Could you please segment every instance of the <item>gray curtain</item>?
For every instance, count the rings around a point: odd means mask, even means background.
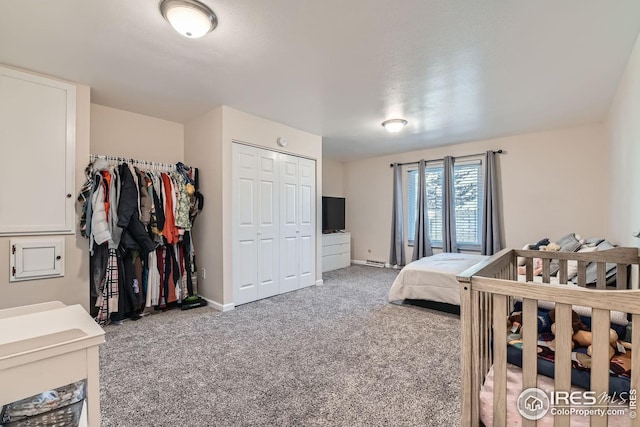
[[[455,204],[454,181],[454,158],[451,156],[446,156],[443,160],[444,165],[443,184],[443,252],[458,252],[456,240]]]
[[[393,207],[392,214],[391,241],[389,263],[393,265],[405,266],[405,251],[403,215],[403,199],[402,176],[402,169],[400,164],[397,163],[393,165],[393,199],[392,203]]]
[[[483,226],[482,241],[482,249],[481,253],[484,255],[491,255],[496,253],[503,248],[502,243],[503,239],[502,234],[502,224],[500,223],[499,202],[499,186],[496,162],[496,153],[492,151],[487,151],[485,159],[485,170],[483,200],[482,222]]]
[[[417,205],[414,243],[412,260],[414,261],[424,257],[433,255],[431,244],[428,234],[428,216],[426,190],[425,174],[426,162],[424,159],[419,162],[418,172]]]

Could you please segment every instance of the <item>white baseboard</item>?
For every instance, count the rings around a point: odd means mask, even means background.
[[[362,265],[366,265],[366,260],[351,260],[352,265],[353,264]],[[402,268],[396,265],[393,266],[388,263],[385,263],[385,268],[400,269]]]
[[[316,286],[320,286],[323,285],[323,279],[320,279],[316,281],[315,284]]]
[[[225,304],[221,304],[215,301],[202,297],[211,307],[219,311],[223,312],[227,312],[233,310],[236,306],[232,303]]]

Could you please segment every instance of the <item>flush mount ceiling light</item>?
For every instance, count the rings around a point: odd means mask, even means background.
[[[177,32],[186,37],[191,38],[199,38],[216,28],[218,22],[215,13],[208,7],[199,1],[193,0],[162,0],[159,5],[160,10],[163,16]]]
[[[382,126],[388,131],[392,133],[396,133],[403,129],[405,125],[407,125],[407,121],[403,119],[390,119],[383,122],[382,121]]]

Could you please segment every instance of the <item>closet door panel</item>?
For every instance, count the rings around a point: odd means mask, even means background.
[[[308,286],[306,280],[306,279],[314,274],[312,261],[314,252],[313,250],[312,239],[308,236],[301,236],[300,241],[300,268],[299,273],[300,275],[301,287]]]
[[[258,149],[258,180],[259,184],[258,191],[258,220],[257,237],[259,242],[258,247],[258,279],[258,299],[269,297],[280,293],[280,289],[278,277],[279,263],[276,255],[279,251],[278,246],[279,212],[278,207],[279,203],[278,190],[279,176],[277,168],[277,153]]]
[[[299,247],[299,228],[298,228],[299,206],[298,157],[280,154],[281,180],[281,202],[280,241],[282,245],[280,251],[280,257],[281,279],[280,283],[282,292],[287,292],[299,288],[299,275],[298,271]]]
[[[315,219],[316,212],[315,189],[315,161],[301,158],[299,160],[299,221],[298,225],[300,244],[300,254],[299,287],[303,287],[310,286],[315,284],[315,238],[316,234]]]
[[[256,148],[233,144],[233,208],[234,212],[233,219],[233,274],[234,304],[241,304],[256,300],[258,296],[258,241],[257,237],[258,227],[258,213],[256,201],[257,195],[257,175],[258,154]]]
[[[257,300],[257,289],[256,282],[258,261],[257,258],[256,242],[254,238],[250,240],[240,240],[238,247],[238,254],[241,261],[240,267],[237,271],[237,304],[241,304],[252,301]]]
[[[283,239],[284,244],[281,250],[281,292],[289,292],[298,289],[299,277],[298,279],[299,249],[298,240],[296,236]]]
[[[240,228],[255,227],[255,220],[254,215],[255,211],[254,204],[254,180],[250,178],[240,178],[238,182],[239,202],[239,206],[238,219]]]
[[[234,143],[233,148],[233,210],[233,224],[234,248],[233,261],[234,283],[234,303],[237,305],[315,284],[315,161]]]
[[[277,253],[275,249],[277,243],[275,239],[271,238],[260,238],[258,246],[258,259],[259,267],[256,272],[258,275],[258,293],[257,298],[260,299],[279,294],[278,276],[276,268],[277,266],[277,262],[274,255]]]

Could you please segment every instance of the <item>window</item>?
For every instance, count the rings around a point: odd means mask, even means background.
[[[483,166],[481,159],[457,161],[454,166],[454,186],[456,229],[456,239],[459,247],[470,249],[478,248],[481,244],[482,236],[482,230]],[[443,193],[442,195],[444,170],[442,162],[427,163],[425,172],[427,195],[427,207],[429,223],[429,236],[432,243],[436,247],[442,244]],[[409,244],[413,244],[415,233],[415,227],[417,208],[418,170],[408,170],[408,236]]]

